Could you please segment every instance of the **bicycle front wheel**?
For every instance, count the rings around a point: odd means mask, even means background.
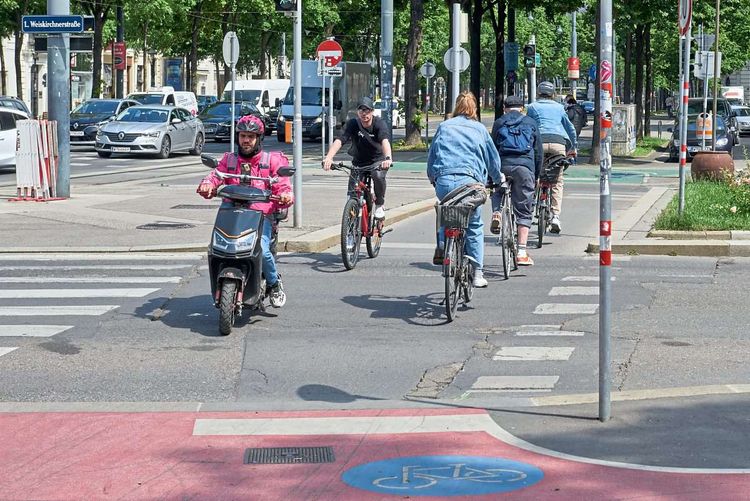
[[[445,300],[446,314],[449,322],[454,319],[460,294],[460,287],[462,269],[460,268],[462,256],[459,247],[459,239],[451,238],[447,238],[445,242],[445,260],[446,264],[443,265],[443,270],[445,285]]]
[[[359,212],[359,205],[357,199],[349,199],[346,204],[342,215],[341,232],[341,252],[344,265],[347,270],[351,270],[356,266],[359,256],[362,234]]]
[[[369,214],[369,223],[368,227],[369,233],[366,237],[366,246],[368,255],[371,259],[377,257],[379,253],[382,241],[382,237],[383,221],[376,219],[372,213]]]
[[[504,204],[502,210],[502,216],[501,233],[500,237],[504,279],[508,279],[510,274],[512,263],[511,249],[513,240],[512,233],[512,224],[511,219],[512,215],[510,211],[510,202],[509,197],[505,197]]]

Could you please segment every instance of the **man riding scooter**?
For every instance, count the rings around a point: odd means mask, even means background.
[[[293,203],[292,187],[289,178],[278,176],[278,168],[288,166],[288,159],[280,152],[262,152],[262,143],[264,136],[264,125],[260,119],[252,115],[241,117],[237,124],[237,152],[225,153],[218,166],[200,182],[197,192],[207,200],[216,195],[217,188],[223,184],[239,184],[241,180],[234,178],[222,179],[215,171],[232,174],[242,174],[260,177],[279,177],[277,182],[270,186],[264,181],[253,180],[250,185],[262,189],[272,189],[273,200],[266,202],[254,202],[251,208],[262,212],[266,215],[261,242],[263,256],[262,269],[268,288],[271,306],[279,308],[285,304],[286,297],[270,247],[273,229],[272,214],[278,210],[290,207]]]

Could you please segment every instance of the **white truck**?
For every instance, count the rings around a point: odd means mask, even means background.
[[[290,79],[259,79],[255,80],[237,80],[234,82],[235,90],[235,101],[248,101],[254,104],[262,111],[267,114],[274,108],[277,108],[285,96],[290,84]],[[231,81],[226,84],[223,94],[222,100],[227,101],[231,101]]]
[[[372,95],[370,80],[371,67],[369,63],[363,62],[343,62],[339,63],[343,73],[341,77],[334,77],[333,90],[333,110],[335,125],[338,130],[350,118],[356,116],[357,101],[362,97]],[[301,94],[302,134],[303,138],[318,138],[322,137],[323,115],[323,109],[321,97],[323,77],[318,76],[318,61],[306,60],[302,62]],[[294,107],[294,88],[295,76],[293,71],[289,89],[283,101],[278,118],[277,137],[280,142],[284,142],[286,138],[285,123],[293,121]],[[329,77],[326,77],[325,99],[326,103],[326,110],[331,108],[329,101]]]
[[[729,101],[731,105],[744,105],[745,101],[744,90],[743,86],[722,86],[720,91],[721,97],[725,98]]]

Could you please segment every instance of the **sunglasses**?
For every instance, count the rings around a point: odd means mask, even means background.
[[[359,106],[358,111],[366,113],[368,112],[372,112],[372,109],[365,107],[360,107]]]

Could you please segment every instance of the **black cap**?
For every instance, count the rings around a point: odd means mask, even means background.
[[[504,107],[511,108],[521,108],[525,105],[523,99],[519,96],[512,95],[506,97],[504,101]]]
[[[358,109],[363,107],[368,109],[373,111],[374,107],[373,101],[370,97],[366,96],[360,99],[357,107]]]

